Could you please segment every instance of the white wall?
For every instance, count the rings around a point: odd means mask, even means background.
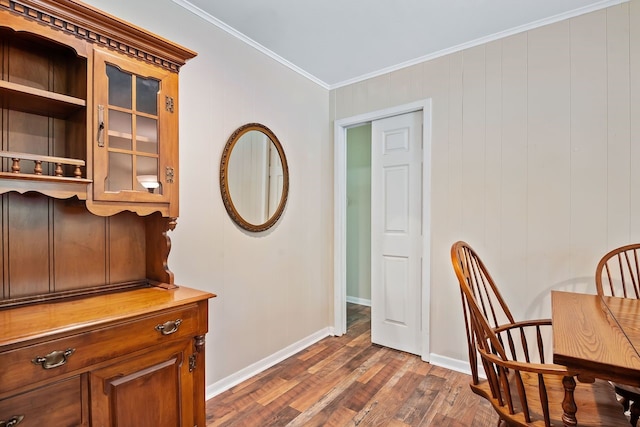
[[[521,319],[550,316],[549,295],[551,289],[572,289],[596,293],[593,277],[598,259],[611,248],[640,240],[640,170],[637,159],[640,154],[640,36],[640,0],[633,1],[499,40],[331,91],[331,120],[337,120],[430,97],[433,105],[431,216],[431,350],[433,354],[461,360],[467,360],[459,289],[450,262],[450,245],[461,238],[475,247],[487,264],[515,314]]]
[[[198,56],[182,68],[180,75],[180,213],[176,230],[171,234],[172,244],[169,267],[175,273],[176,283],[217,293],[218,297],[210,303],[210,331],[207,337],[207,382],[208,386],[290,345],[330,326],[332,319],[332,159],[327,90],[304,78],[168,0],[88,0],[96,7],[198,52]],[[243,231],[231,222],[222,204],[219,188],[219,161],[227,139],[237,127],[248,122],[260,122],[270,128],[279,138],[287,157],[290,175],[290,194],[285,212],[275,227],[266,232],[254,234]]]

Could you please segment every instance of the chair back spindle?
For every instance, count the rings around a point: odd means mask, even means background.
[[[631,244],[614,249],[603,256],[597,265],[595,278],[598,295],[640,299],[640,243],[638,244]]]

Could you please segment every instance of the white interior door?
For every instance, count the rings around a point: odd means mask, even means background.
[[[372,317],[371,322],[372,342],[384,346],[421,355],[421,280],[422,232],[421,228],[422,210],[422,112],[415,112],[378,120],[372,122],[371,243],[371,275]]]

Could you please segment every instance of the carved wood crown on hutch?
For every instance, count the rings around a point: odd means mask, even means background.
[[[38,0],[22,0],[18,1],[0,0],[0,8],[72,35],[92,43],[105,46],[131,56],[175,72],[190,59],[196,56],[196,52],[187,49],[123,21],[88,5],[71,0],[58,0],[54,2]],[[87,17],[79,22],[78,14]]]

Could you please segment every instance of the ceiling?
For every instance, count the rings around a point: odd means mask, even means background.
[[[243,40],[327,88],[334,88],[455,51],[539,26],[627,1],[623,0],[324,0],[320,1],[302,0],[172,0]]]

